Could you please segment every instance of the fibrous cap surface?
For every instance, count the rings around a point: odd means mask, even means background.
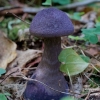
[[[46,9],[44,9],[38,12],[34,18],[33,19],[30,26],[30,33],[34,35],[34,36],[43,37],[53,37],[66,36],[73,33],[74,29],[73,25],[71,21],[65,12],[62,11],[56,8],[52,7]]]

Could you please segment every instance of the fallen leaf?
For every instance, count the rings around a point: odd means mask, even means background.
[[[58,57],[59,61],[62,63],[60,67],[60,71],[61,71],[67,74],[68,75],[73,76],[71,75],[76,75],[82,72],[88,67],[89,63],[85,62],[73,49],[69,48],[62,50],[59,56]]]
[[[27,65],[27,67],[34,66],[35,64],[40,62],[42,57],[38,57],[37,59]]]
[[[94,56],[98,54],[99,54],[98,50],[94,48],[91,48],[84,51],[90,55]]]
[[[26,64],[33,59],[37,59],[33,62],[35,63],[39,61],[40,61],[41,56],[40,58],[40,56],[42,52],[39,50],[31,50],[31,49],[24,51],[19,51],[18,49],[17,54],[17,56],[15,60],[9,64],[8,70],[6,74],[5,73],[5,77],[10,77],[5,79],[4,77],[5,80],[2,80],[1,78],[0,83],[1,81],[3,85],[7,83],[7,84],[11,84],[17,80],[19,78],[17,77],[22,77],[22,74],[26,75],[28,71],[29,68],[28,67],[31,65],[33,65],[33,63],[29,63],[31,64],[27,67]]]
[[[6,37],[5,33],[4,33],[0,31],[0,68],[6,69],[7,65],[14,60],[17,54],[16,51],[16,44],[12,41]]]
[[[8,70],[11,71],[9,73],[13,72],[13,69],[15,70],[14,66],[15,67],[17,67],[16,71],[17,69],[21,71],[23,69],[24,69],[24,67],[27,63],[33,59],[37,58],[38,57],[39,57],[42,52],[43,51],[37,50],[27,49],[29,50],[23,51],[19,51],[18,49],[17,54],[18,54],[16,59],[11,63],[10,62],[9,68],[11,69],[12,67],[12,70]],[[25,75],[27,71],[26,70],[23,70],[23,72]],[[19,74],[19,73],[18,72],[18,74]],[[16,75],[15,74],[15,76],[16,76]]]

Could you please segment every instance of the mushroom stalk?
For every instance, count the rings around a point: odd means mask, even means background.
[[[44,83],[50,87],[55,89],[56,90],[64,92],[68,91],[65,89],[68,89],[67,84],[62,73],[61,73],[59,69],[60,65],[60,62],[58,60],[58,56],[61,50],[61,38],[59,37],[55,37],[51,38],[44,38],[44,44],[45,46],[43,56],[41,61],[36,70],[36,79]],[[53,95],[57,94],[61,94],[62,96],[62,94],[58,92],[58,93],[51,89],[47,87],[44,87],[47,93],[51,92],[49,93]]]
[[[29,81],[27,84],[27,85],[26,89],[24,93],[24,98],[26,98],[25,100],[52,100],[52,99],[55,100],[59,100],[63,97],[67,95],[60,92],[64,92],[68,93],[67,89],[68,89],[67,83],[62,73],[61,73],[59,69],[60,65],[60,62],[58,60],[58,56],[61,50],[61,38],[59,37],[55,37],[53,38],[44,38],[44,42],[45,46],[43,56],[41,61],[32,77],[32,78],[37,80],[43,83]],[[44,85],[45,84],[47,85]],[[51,89],[52,88],[54,89]]]
[[[62,38],[58,37],[53,38],[55,37],[51,38],[45,38],[44,41],[44,47],[45,45],[44,51],[41,62],[40,61],[39,68],[45,68],[50,70],[50,72],[51,74],[53,69],[54,72],[59,70],[60,62],[58,60],[58,56],[61,51],[61,39]]]

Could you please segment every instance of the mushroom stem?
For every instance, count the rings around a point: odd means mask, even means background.
[[[37,68],[35,73],[33,74],[32,78],[42,82],[43,83],[47,85],[48,85],[48,87],[42,84],[37,82],[33,82],[29,81],[27,84],[26,90],[25,90],[24,94],[24,98],[26,98],[25,100],[53,100],[60,100],[63,96],[67,96],[66,95],[60,92],[57,92],[60,91],[68,93],[67,89],[68,89],[67,83],[65,79],[64,78],[63,74],[61,73],[59,69],[60,65],[60,62],[58,60],[58,56],[61,50],[61,38],[59,37],[55,37],[53,38],[44,38],[44,42],[45,46],[43,56],[41,61]],[[57,91],[55,91],[56,89]],[[54,89],[51,89],[52,88]]]
[[[58,71],[59,70],[60,62],[58,60],[58,56],[61,51],[61,38],[59,37],[55,37],[51,38],[45,38],[44,40],[44,44],[45,46],[44,51],[41,62],[40,61],[39,68],[46,68],[50,70],[51,73],[53,69],[53,71]]]

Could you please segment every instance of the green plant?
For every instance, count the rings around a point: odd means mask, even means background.
[[[52,3],[57,3],[61,5],[64,5],[72,3],[71,2],[71,0],[47,0],[43,3],[41,4],[44,5],[52,5]]]
[[[89,63],[90,62],[90,58],[88,56],[80,55],[80,56],[85,62]]]
[[[80,20],[82,15],[85,13],[83,12],[76,12],[71,15],[69,15],[70,18],[76,20]]]
[[[0,68],[0,76],[6,72],[6,70],[2,68]]]
[[[84,37],[74,36],[71,35],[67,37],[73,40],[79,41],[77,40],[83,40],[87,42],[89,42],[93,44],[95,44],[99,42],[98,37],[99,34],[100,36],[100,23],[97,23],[95,26],[95,28],[83,29],[81,29],[82,33],[83,35],[84,33]]]
[[[43,3],[41,4],[44,5],[50,5],[48,6],[52,5],[52,1],[51,0],[47,0]]]
[[[97,23],[95,26],[95,28],[83,29],[82,30],[82,34],[84,34],[84,37],[85,41],[89,41],[90,43],[95,44],[98,42],[98,35],[100,35],[100,23]]]
[[[62,63],[60,67],[60,70],[68,75],[71,74],[69,75],[74,75],[78,74],[82,72],[88,67],[89,63],[85,62],[73,49],[69,48],[62,50],[58,58],[60,59],[58,60]]]
[[[10,94],[8,93],[0,93],[0,100],[7,100],[6,96],[10,96]]]
[[[54,4],[55,3],[59,3],[60,5],[64,5],[72,3],[71,2],[71,0],[52,0]]]
[[[28,25],[24,25],[22,21],[21,23],[21,20],[18,19],[16,20],[9,21],[8,26],[9,34],[8,32],[8,37],[12,40],[16,40],[18,37],[18,32],[19,30],[23,30],[28,27],[26,26]]]
[[[65,97],[60,100],[78,100],[73,97]]]
[[[81,40],[86,40],[82,37],[69,35],[68,38],[69,38],[76,41]]]

